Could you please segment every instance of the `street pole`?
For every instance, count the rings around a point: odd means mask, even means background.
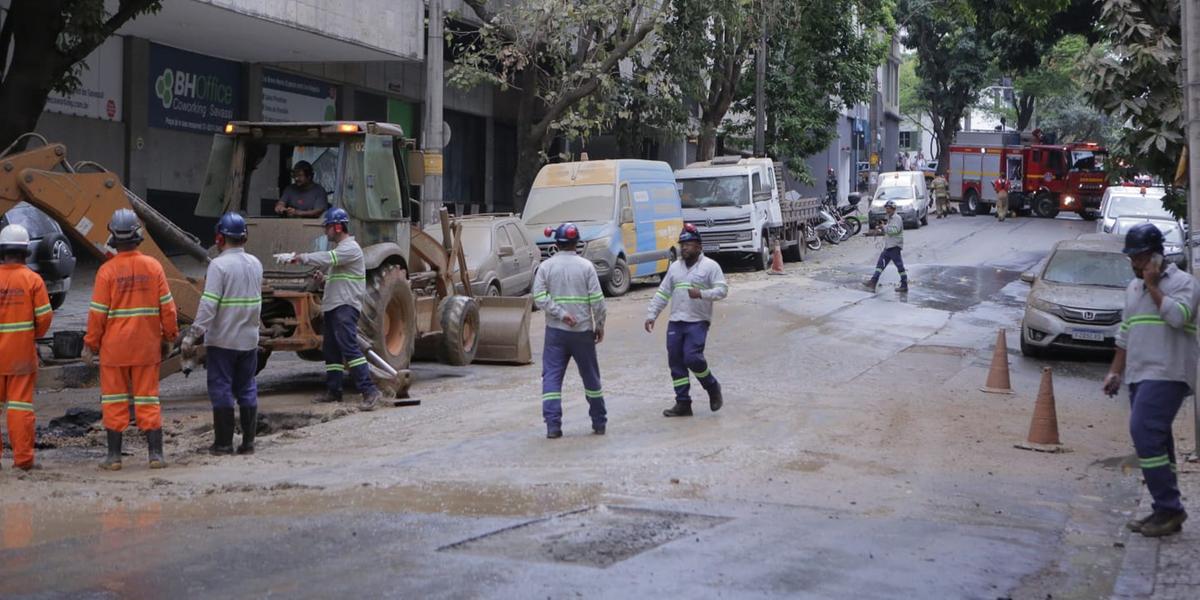
[[[1200,216],[1200,43],[1196,43],[1196,36],[1200,35],[1200,0],[1185,0],[1181,3],[1182,13],[1181,31],[1183,40],[1185,86],[1183,92],[1185,107],[1188,162],[1188,246],[1190,258],[1191,273],[1195,276],[1200,260],[1200,248],[1193,245],[1193,232],[1197,226],[1197,220]],[[1193,458],[1200,457],[1200,394],[1193,393],[1194,435]],[[1192,389],[1197,390],[1197,381],[1192,381]]]
[[[765,2],[760,4],[761,31],[758,50],[756,54],[756,73],[755,96],[756,117],[754,151],[755,156],[760,157],[766,156],[765,143],[765,136],[766,120],[765,111],[766,107],[765,88],[767,41],[767,22],[766,7]]]
[[[443,0],[428,0],[428,14],[423,127],[424,179],[421,191],[421,220],[425,227],[439,223],[439,212],[443,205],[442,188],[443,162],[443,88],[444,84],[443,65]]]

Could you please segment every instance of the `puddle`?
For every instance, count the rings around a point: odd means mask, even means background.
[[[995,302],[1009,306],[1023,306],[1024,300],[1000,293],[1002,289],[1018,279],[1022,271],[988,266],[977,267],[927,265],[907,265],[910,279],[910,291],[901,299],[906,303],[919,306],[952,312],[961,312],[986,301]],[[812,273],[815,279],[851,288],[862,289],[862,282],[868,278],[873,270],[872,266],[861,266],[848,271],[828,269]],[[888,278],[878,287],[880,295],[888,293],[894,282]],[[885,276],[895,278],[894,269],[890,266]]]

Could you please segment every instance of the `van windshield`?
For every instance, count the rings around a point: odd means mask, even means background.
[[[526,225],[557,225],[567,221],[582,222],[607,222],[613,220],[615,212],[615,194],[613,185],[583,185],[566,187],[535,188],[531,190],[521,218]]]
[[[703,208],[727,206],[744,206],[749,204],[751,199],[748,178],[744,175],[727,176],[678,180],[682,208]]]

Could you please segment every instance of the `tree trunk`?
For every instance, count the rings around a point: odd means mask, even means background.
[[[1017,113],[1017,120],[1016,129],[1019,131],[1024,131],[1029,128],[1033,117],[1036,104],[1036,96],[1022,94],[1014,96],[1013,103]]]
[[[20,135],[35,129],[54,83],[70,65],[64,64],[65,60],[56,45],[61,25],[60,9],[55,2],[15,2],[6,18],[12,24],[14,46],[11,63],[3,73],[3,80],[0,84],[0,107],[4,108],[0,120],[0,150],[6,148]]]
[[[935,138],[936,148],[938,155],[938,162],[937,173],[948,177],[949,161],[949,156],[944,150],[949,148],[953,142],[958,131],[961,117],[952,119],[948,118],[939,123],[935,122],[934,126],[936,134]]]

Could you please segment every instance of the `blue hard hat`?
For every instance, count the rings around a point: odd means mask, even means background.
[[[239,213],[233,212],[228,212],[221,216],[216,226],[216,232],[224,237],[239,239],[247,237],[247,225],[245,220]]]
[[[682,228],[679,235],[678,242],[681,243],[692,241],[700,242],[701,238],[700,234],[696,226],[690,223],[685,223]]]
[[[1141,223],[1131,228],[1126,234],[1123,252],[1127,255],[1134,255],[1149,251],[1154,251],[1160,253],[1164,253],[1164,235],[1158,227],[1151,223]]]
[[[343,209],[339,207],[331,207],[324,213],[323,222],[324,226],[328,226],[334,224],[339,224],[348,225],[350,221],[350,218],[347,212]]]
[[[567,243],[578,242],[580,239],[580,231],[574,223],[568,222],[560,225],[556,228],[546,227],[543,233],[547,237],[552,237],[556,243]]]

